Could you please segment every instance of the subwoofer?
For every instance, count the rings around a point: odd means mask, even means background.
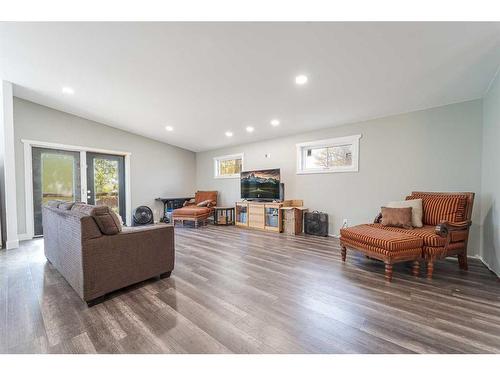
[[[320,236],[328,236],[328,214],[316,211],[311,212],[306,212],[304,216],[304,225],[305,233],[308,234]]]

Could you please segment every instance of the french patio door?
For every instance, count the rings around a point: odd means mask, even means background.
[[[94,153],[92,152],[63,150],[39,147],[32,147],[33,207],[33,235],[38,236],[43,235],[42,216],[42,205],[51,200],[74,201],[81,201],[96,205],[107,205],[125,220],[126,214],[125,201],[125,177],[124,156]]]
[[[125,218],[125,198],[124,167],[124,156],[102,154],[86,152],[87,172],[87,203],[95,205],[107,205],[123,218]]]
[[[44,148],[32,147],[33,194],[34,222],[34,235],[39,236],[43,234],[42,219],[42,205],[51,200],[76,201],[81,201],[81,187],[80,152]]]

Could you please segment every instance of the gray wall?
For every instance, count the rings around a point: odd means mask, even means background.
[[[481,256],[486,264],[499,275],[500,275],[500,206],[500,76],[497,75],[488,92],[483,99],[483,134],[482,187],[482,206],[481,211],[482,221]]]
[[[26,233],[25,216],[24,152],[21,139],[26,139],[96,148],[131,152],[131,197],[132,209],[140,205],[146,205],[151,207],[157,216],[162,205],[153,200],[158,196],[191,196],[195,190],[195,156],[193,152],[152,140],[85,119],[14,97],[14,123],[17,195],[18,229],[19,234]]]
[[[478,203],[481,187],[482,101],[477,100],[446,106],[311,132],[265,141],[196,154],[197,188],[219,190],[222,204],[232,204],[240,198],[239,179],[213,179],[213,157],[222,155],[244,152],[245,169],[281,168],[282,179],[285,184],[285,198],[303,199],[309,209],[327,212],[330,216],[330,233],[337,234],[344,218],[349,219],[351,225],[372,221],[382,205],[387,201],[403,199],[411,190],[438,191],[476,191]],[[360,168],[358,173],[345,173],[296,175],[296,143],[354,134],[363,134],[360,143]],[[469,254],[479,254],[479,231],[480,205],[476,203],[473,214],[473,223],[469,250]],[[265,153],[271,153],[271,158],[265,158]]]

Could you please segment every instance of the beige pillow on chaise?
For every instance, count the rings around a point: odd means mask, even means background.
[[[423,212],[422,199],[416,199],[412,200],[398,201],[393,201],[386,204],[385,207],[394,208],[399,208],[412,207],[412,215],[411,219],[413,228],[414,227],[418,228],[423,227],[422,216],[423,218]]]

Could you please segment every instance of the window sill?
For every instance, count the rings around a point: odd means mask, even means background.
[[[240,176],[239,174],[234,174],[236,175],[228,175],[218,176],[214,176],[215,179],[234,179],[238,178],[239,180]]]
[[[298,175],[317,174],[324,174],[339,173],[354,172],[358,172],[358,168],[354,168],[350,169],[339,169],[331,170],[333,169],[315,170],[297,170],[296,173]]]

